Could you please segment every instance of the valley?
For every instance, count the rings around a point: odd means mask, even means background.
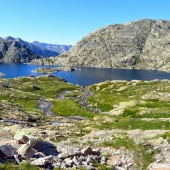
[[[16,146],[15,142],[13,138],[17,131],[25,128],[29,130],[29,136],[23,132],[22,133],[30,138],[35,135],[37,144],[33,148],[35,153],[41,152],[45,154],[42,158],[51,154],[41,150],[42,145],[47,150],[52,144],[51,153],[55,154],[50,160],[58,159],[55,166],[48,159],[48,165],[56,169],[63,166],[73,166],[72,164],[68,165],[67,161],[69,160],[75,163],[79,161],[79,157],[76,153],[88,148],[89,153],[83,158],[85,162],[80,165],[74,165],[75,167],[84,168],[91,166],[91,168],[111,168],[146,169],[151,164],[156,167],[169,166],[169,160],[166,158],[170,151],[170,147],[169,143],[170,137],[169,111],[170,89],[170,80],[164,80],[142,81],[137,80],[127,81],[107,81],[89,86],[85,87],[68,83],[65,80],[58,77],[48,75],[37,77],[22,77],[11,79],[0,79],[0,104],[0,124],[1,128],[0,133],[1,142],[0,151],[3,152],[2,147],[9,142],[16,150],[25,144],[20,144]],[[46,106],[51,105],[49,108],[53,113],[52,115],[46,115],[39,102],[42,98]],[[89,159],[92,159],[90,148],[101,156],[94,158],[98,160],[87,163]],[[20,167],[17,165],[11,165],[1,164],[0,168],[7,166],[16,169]],[[9,158],[1,156],[0,162],[7,162]],[[20,153],[18,158],[20,161],[26,158]],[[37,159],[31,156],[27,161],[32,162]],[[40,167],[46,167],[47,164],[36,164]],[[61,164],[57,163],[60,159]]]

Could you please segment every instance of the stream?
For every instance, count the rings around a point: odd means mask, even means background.
[[[44,99],[43,100],[42,98],[38,100],[39,103],[38,108],[42,110],[47,116],[55,116],[54,112],[51,111],[51,109],[53,106],[54,105],[50,102],[45,102]]]

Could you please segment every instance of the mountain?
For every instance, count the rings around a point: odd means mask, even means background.
[[[42,43],[37,41],[33,41],[32,44],[33,44],[46,49],[48,50],[57,52],[61,54],[66,52],[73,46],[71,45],[65,45],[51,44]]]
[[[21,43],[34,52],[35,54],[45,57],[57,56],[69,50],[72,46],[70,45],[63,45],[51,44],[41,43],[37,41],[33,41],[32,43],[25,41],[19,38],[14,38],[10,36],[6,37],[3,39],[6,40],[17,41]]]
[[[5,39],[1,38],[0,39],[0,62],[11,63],[16,63],[20,62],[21,63],[30,62],[31,60],[36,58],[37,59],[41,57],[37,55],[20,42],[18,41],[16,41],[10,37]]]
[[[31,50],[36,54],[44,57],[57,56],[59,55],[59,53],[54,51],[48,50],[42,47],[31,43],[23,40],[19,38],[14,38],[10,36],[7,37],[3,39],[6,40],[17,41],[21,43]]]
[[[130,22],[123,24],[113,24],[99,29],[91,33],[86,36],[67,52],[57,57],[52,57],[50,63],[55,65],[80,66],[100,67],[115,68],[125,68],[148,69],[152,69],[168,71],[170,72],[170,21],[166,20],[158,20],[144,19],[134,22]],[[44,59],[38,62],[47,64],[45,59]]]

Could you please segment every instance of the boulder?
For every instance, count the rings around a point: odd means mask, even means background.
[[[159,163],[151,163],[147,168],[147,170],[170,170],[170,164],[165,164],[161,163],[163,164]]]
[[[21,157],[25,158],[26,160],[30,160],[30,158],[32,158],[35,153],[35,152],[31,147],[26,144],[23,144],[18,150],[18,154],[22,156]]]
[[[17,129],[16,135],[15,133],[14,139],[21,143],[26,144],[26,143],[31,147],[33,147],[38,141],[39,140],[37,136],[35,135],[33,130],[31,129],[19,129],[18,131]]]
[[[49,162],[43,158],[38,158],[40,159],[37,159],[31,162],[32,165],[43,166],[44,166]]]
[[[9,145],[5,144],[7,145],[1,145],[0,148],[0,157],[12,157],[16,154],[16,150],[13,146]]]
[[[92,154],[92,148],[89,146],[81,150],[82,155],[86,156]]]
[[[74,147],[64,145],[60,144],[57,145],[57,150],[58,152],[62,152],[62,155],[68,154],[69,155],[74,155],[78,153],[79,151],[79,149]]]
[[[107,164],[110,165],[117,165],[120,160],[120,156],[118,155],[114,155],[112,156],[107,160]]]

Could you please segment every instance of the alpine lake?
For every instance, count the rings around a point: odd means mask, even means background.
[[[170,73],[164,72],[163,71],[149,70],[123,69],[105,68],[85,67],[77,67],[77,69],[78,70],[69,72],[70,71],[61,71],[54,73],[53,74],[53,75],[58,76],[62,78],[71,83],[76,84],[83,86],[88,86],[94,84],[95,84],[109,80],[125,80],[129,81],[134,80],[144,80],[142,81],[148,80],[161,79],[159,80],[166,79],[170,79]],[[1,78],[13,78],[25,76],[29,76],[31,74],[35,74],[33,75],[38,76],[43,75],[41,74],[32,72],[38,68],[43,67],[56,68],[59,66],[42,66],[38,65],[18,64],[0,64],[0,72],[4,73],[6,75]]]

